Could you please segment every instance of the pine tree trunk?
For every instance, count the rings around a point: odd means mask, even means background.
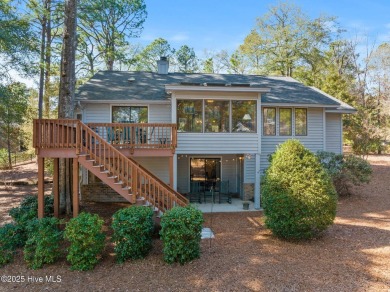
[[[76,78],[75,75],[75,57],[77,42],[76,32],[77,22],[77,0],[65,0],[65,15],[63,41],[62,50],[61,67],[60,84],[59,101],[58,118],[74,118],[74,99]],[[60,159],[60,180],[59,184],[60,194],[60,206],[61,212],[66,211],[67,215],[71,213],[71,181],[72,177],[70,169],[70,163],[69,159]]]
[[[45,64],[46,37],[46,14],[44,13],[42,17],[41,26],[42,26],[41,35],[41,41],[40,62],[40,73],[39,84],[38,105],[38,115],[39,119],[42,119],[43,111],[43,105],[44,85]]]
[[[51,65],[51,45],[52,41],[51,18],[51,0],[46,0],[46,9],[47,13],[46,28],[46,41],[45,64],[45,77],[44,86],[45,84],[44,91],[43,99],[44,103],[44,117],[49,118],[50,118],[50,87]]]

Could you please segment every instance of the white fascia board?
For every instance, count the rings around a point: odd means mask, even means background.
[[[265,93],[270,92],[271,88],[267,88],[245,87],[241,87],[219,86],[193,86],[171,85],[166,85],[165,88],[167,92],[181,91],[185,91],[210,92],[246,92]]]
[[[171,101],[169,100],[132,100],[128,99],[130,100],[77,100],[75,101],[80,101],[81,104],[98,104],[102,103],[117,104],[171,104]]]
[[[351,110],[353,109],[328,109],[324,111],[327,113],[331,113],[348,114],[353,114],[357,112],[357,110],[355,109]]]
[[[320,108],[324,107],[329,108],[337,108],[340,106],[338,105],[333,105],[315,104],[308,104],[290,103],[262,103],[262,106],[265,107],[271,107],[269,106],[276,107],[305,107]]]

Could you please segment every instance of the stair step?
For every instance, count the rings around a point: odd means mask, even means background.
[[[117,181],[119,182],[114,182],[114,184],[118,184],[119,185],[123,184],[123,181]]]
[[[109,171],[108,170],[104,170],[99,173],[109,173]]]
[[[111,179],[115,179],[119,176],[108,176],[107,178]]]
[[[103,167],[105,165],[93,165],[93,167]]]

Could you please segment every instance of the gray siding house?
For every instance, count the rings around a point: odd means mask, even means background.
[[[354,113],[354,108],[315,88],[308,87],[290,77],[223,74],[200,74],[168,73],[166,61],[162,60],[159,63],[159,72],[134,72],[102,71],[97,73],[85,84],[80,87],[76,95],[77,105],[76,116],[87,124],[119,123],[174,124],[177,131],[177,146],[171,155],[158,155],[153,152],[129,153],[138,162],[180,193],[189,193],[194,183],[200,182],[204,192],[217,181],[228,182],[229,191],[243,199],[254,199],[256,209],[260,207],[260,177],[268,165],[268,156],[275,151],[277,145],[291,138],[298,139],[308,148],[313,151],[323,150],[342,153],[342,114]],[[95,181],[92,175],[88,175],[88,171],[84,169],[82,183],[82,198]],[[156,131],[154,126],[142,135],[145,141],[149,141]],[[104,135],[109,139],[111,134],[107,131]],[[159,139],[162,144],[168,141]]]

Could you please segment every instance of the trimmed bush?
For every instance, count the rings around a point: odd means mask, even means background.
[[[368,183],[371,179],[372,169],[370,164],[365,160],[359,157],[352,155],[348,155],[344,156],[340,154],[336,154],[331,152],[319,151],[316,155],[322,165],[331,177],[336,190],[339,195],[351,195],[349,188],[353,185],[359,185],[362,183]]]
[[[9,211],[9,215],[13,218],[20,230],[22,238],[23,246],[27,239],[27,227],[30,221],[37,219],[38,213],[38,203],[37,196],[33,195],[27,195],[20,203],[19,207],[13,208]],[[45,203],[45,207],[44,209],[45,213],[45,217],[52,216],[54,211],[53,206],[54,199],[53,196],[44,196]]]
[[[54,263],[60,254],[60,244],[62,237],[62,232],[58,229],[58,225],[60,222],[57,218],[49,217],[44,217],[46,218],[32,220],[29,224],[27,228],[28,234],[28,239],[24,248],[24,259],[29,267],[33,269],[37,269],[42,268],[44,264]]]
[[[0,228],[0,267],[12,261],[14,256],[15,250],[19,247],[23,246],[24,242],[24,237],[23,239],[22,233],[20,229],[16,224],[10,223],[11,224],[6,224]]]
[[[64,238],[70,242],[70,246],[68,250],[67,260],[71,263],[71,270],[91,270],[98,263],[100,254],[101,254],[104,248],[105,235],[102,231],[102,227],[104,222],[97,214],[93,214],[82,212],[79,216],[70,220],[66,225],[64,234]]]
[[[266,226],[271,229],[276,236],[287,239],[307,239],[317,236],[329,226],[332,224],[336,214],[337,196],[330,178],[319,162],[315,155],[307,149],[297,140],[289,140],[277,147],[277,151],[273,154],[269,168],[267,169],[262,181],[262,195]]]
[[[152,247],[152,237],[154,228],[153,213],[153,209],[145,206],[133,206],[131,207],[122,209],[118,211],[113,215],[112,228],[114,232],[111,240],[115,243],[116,261],[122,263],[128,259],[136,259],[143,258],[148,254]]]
[[[192,261],[192,260],[200,257],[200,245],[202,225],[204,223],[202,212],[190,206],[185,207],[175,207],[168,211],[162,216],[161,223],[162,228],[160,232],[161,238],[163,242],[163,246],[164,260],[168,263],[178,262],[181,264]]]

